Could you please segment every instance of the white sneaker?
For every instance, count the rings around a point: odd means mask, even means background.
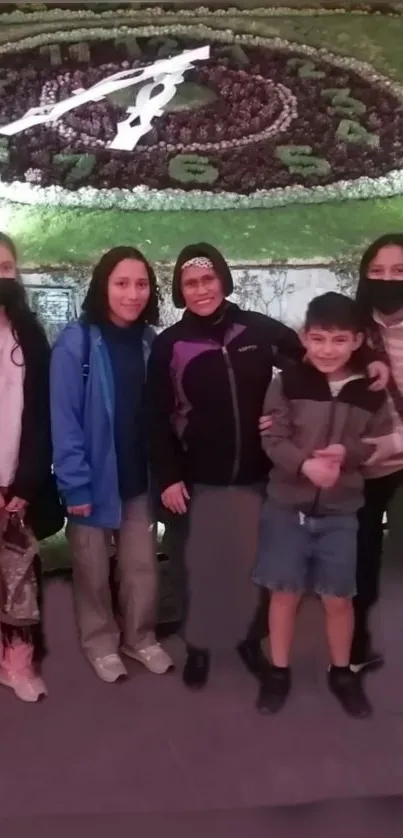
[[[7,687],[11,688],[19,699],[25,702],[34,703],[47,696],[47,690],[44,682],[40,676],[36,674],[35,670],[32,663],[32,655],[33,651],[31,646],[20,641],[16,641],[12,646],[6,647],[2,664],[0,667],[0,684]]]
[[[91,662],[94,669],[99,678],[106,683],[114,683],[127,677],[128,673],[120,657],[116,654],[111,654],[106,656],[98,658]]]
[[[154,644],[135,651],[124,649],[121,649],[125,654],[141,663],[151,672],[158,675],[164,674],[170,669],[174,667],[174,664],[172,660],[159,643]]]

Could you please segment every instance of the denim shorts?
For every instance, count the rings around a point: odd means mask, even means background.
[[[266,499],[261,511],[258,553],[255,567],[252,576],[254,582],[273,591],[296,593],[311,591],[321,595],[350,598],[356,594],[357,531],[358,523],[356,514],[326,515],[322,517],[313,517],[303,514],[288,506],[280,504],[270,499]]]

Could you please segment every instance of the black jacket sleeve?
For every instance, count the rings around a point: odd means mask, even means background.
[[[49,391],[50,349],[46,336],[40,325],[33,321],[19,338],[24,358],[25,372],[23,396],[24,400],[20,444],[17,469],[11,491],[12,495],[22,498],[30,503],[44,484],[50,478],[52,457],[51,446]]]
[[[298,362],[302,360],[304,355],[304,349],[296,332],[292,329],[279,321],[267,316],[264,316],[268,339],[272,345],[274,366],[283,371],[292,362]]]
[[[182,480],[181,457],[181,447],[172,425],[172,419],[175,408],[175,390],[170,368],[172,353],[172,345],[168,339],[166,333],[162,333],[154,341],[148,365],[146,393],[146,403],[148,446],[151,475],[155,481],[160,493],[170,486]]]

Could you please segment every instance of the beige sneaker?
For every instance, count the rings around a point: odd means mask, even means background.
[[[141,663],[151,672],[158,675],[164,674],[169,670],[175,666],[172,660],[159,643],[154,643],[154,644],[135,651],[131,651],[124,648],[122,649],[123,653]]]
[[[0,684],[12,689],[17,697],[24,702],[35,703],[39,701],[47,696],[47,690],[44,682],[40,676],[35,672],[32,661],[33,650],[31,646],[21,641],[16,641],[11,645],[5,647],[3,660],[0,669]]]
[[[107,683],[113,683],[125,679],[128,674],[126,669],[119,655],[115,654],[111,654],[106,656],[98,658],[91,662],[95,672],[101,680]]]

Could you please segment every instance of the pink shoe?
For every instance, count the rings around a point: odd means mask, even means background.
[[[47,696],[47,689],[42,679],[35,672],[32,660],[33,652],[32,646],[20,640],[15,640],[12,645],[7,645],[4,649],[4,656],[0,668],[0,684],[11,688],[17,697],[23,701],[34,703]]]

